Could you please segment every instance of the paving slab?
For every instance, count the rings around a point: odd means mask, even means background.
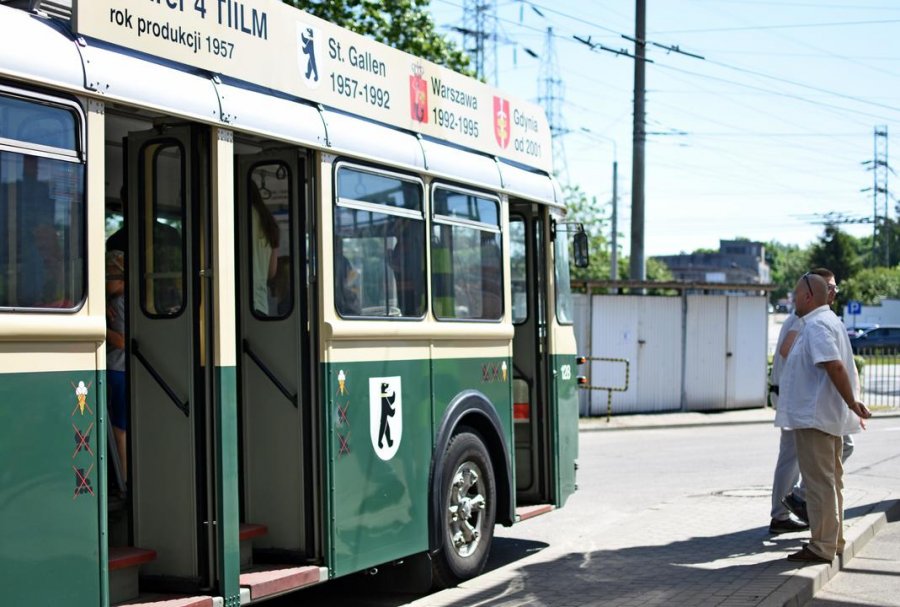
[[[846,566],[830,580],[808,605],[810,607],[832,607],[857,605],[882,606],[900,605],[900,509],[896,508],[888,512],[888,521],[868,543],[858,551]]]
[[[900,495],[852,488],[846,491],[845,554],[830,564],[799,566],[785,559],[808,538],[808,532],[770,536],[766,527],[748,527],[745,522],[756,520],[770,497],[762,487],[757,499],[735,499],[725,495],[685,496],[643,511],[640,516],[620,521],[602,537],[579,537],[577,531],[568,538],[459,586],[423,598],[408,604],[413,607],[482,607],[566,607],[570,605],[613,607],[684,606],[688,605],[802,607],[849,563],[892,517],[900,514]]]

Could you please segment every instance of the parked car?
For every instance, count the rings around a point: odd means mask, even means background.
[[[855,337],[851,338],[851,346],[854,353],[869,351],[883,351],[881,350],[894,351],[900,353],[900,326],[882,326],[870,329]]]
[[[852,339],[861,335],[867,331],[871,329],[878,328],[880,325],[876,323],[859,323],[852,326],[847,326],[846,329],[849,337]]]

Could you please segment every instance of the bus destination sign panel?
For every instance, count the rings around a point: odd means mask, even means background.
[[[75,28],[80,35],[91,37],[167,59],[264,86],[402,128],[475,149],[550,172],[552,168],[550,130],[544,112],[538,105],[515,99],[483,83],[372,40],[274,0],[82,0],[76,3]]]

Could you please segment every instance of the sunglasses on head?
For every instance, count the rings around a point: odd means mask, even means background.
[[[804,280],[809,291],[810,296],[813,297],[814,295],[809,278],[810,274],[811,273],[805,273],[802,277],[803,281]]]

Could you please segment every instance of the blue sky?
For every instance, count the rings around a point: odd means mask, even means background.
[[[720,238],[742,237],[807,245],[823,232],[815,214],[836,212],[855,217],[872,217],[872,193],[859,191],[873,185],[873,174],[861,163],[874,157],[873,129],[876,125],[889,127],[888,152],[895,151],[891,165],[900,168],[900,26],[900,2],[893,0],[651,0],[647,1],[647,40],[705,56],[705,61],[652,47],[648,51],[646,113],[648,137],[646,147],[646,254],[671,254],[703,247],[717,248]],[[572,37],[576,35],[611,48],[633,50],[633,44],[620,36],[634,34],[634,1],[498,0],[497,86],[513,95],[536,101],[540,94],[542,61],[527,55],[526,48],[546,58],[547,27],[552,27],[558,77],[563,85],[562,121],[570,133],[563,139],[569,179],[598,199],[601,215],[609,216],[614,139],[619,161],[619,230],[626,255],[629,249],[632,136],[633,62],[629,58],[593,51]],[[432,11],[440,31],[454,35],[450,27],[462,24],[463,0],[432,0]],[[854,235],[871,234],[871,224],[842,226]],[[895,218],[894,201],[889,202],[890,217]],[[892,173],[889,184],[900,182]]]

